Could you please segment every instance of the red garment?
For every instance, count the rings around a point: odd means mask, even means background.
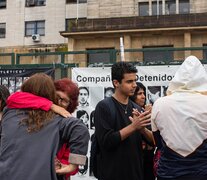
[[[157,170],[159,165],[159,161],[161,156],[161,150],[156,149],[155,154],[153,160],[153,168],[154,176],[157,177]]]
[[[9,97],[7,100],[7,107],[10,108],[28,108],[37,109],[41,109],[45,111],[49,111],[53,102],[45,98],[29,93],[25,92],[16,92],[9,96]],[[67,165],[71,163],[69,163],[69,159],[70,149],[66,146],[68,145],[64,144],[57,154],[57,158],[62,164],[66,164]],[[78,171],[78,167],[76,170],[70,173],[66,174],[66,178],[67,178],[72,175],[75,175]]]
[[[14,93],[8,97],[7,102],[7,106],[10,108],[28,108],[37,109],[41,109],[45,111],[49,111],[51,107],[52,103],[53,105],[52,101],[49,100],[45,98],[33,95],[33,94],[25,92],[16,92]]]
[[[63,164],[69,165],[70,164],[68,160],[70,152],[70,150],[67,146],[67,144],[63,144],[62,148],[61,148],[57,154],[57,159]],[[66,174],[66,178],[67,178],[71,175],[75,175],[78,171],[78,167],[76,170],[68,174]]]

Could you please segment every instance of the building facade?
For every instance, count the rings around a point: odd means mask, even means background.
[[[60,34],[68,39],[68,47],[69,51],[85,50],[116,49],[120,49],[120,37],[124,37],[124,45],[125,49],[135,49],[166,48],[205,47],[207,42],[207,21],[205,20],[207,17],[207,1],[203,0],[127,0],[116,0],[112,1],[106,0],[101,1],[97,0],[88,0],[87,5],[87,18],[71,19],[66,19],[66,30]],[[147,61],[163,59],[174,60],[182,60],[188,55],[193,54],[202,59],[206,59],[206,51],[179,51],[175,52],[171,51],[148,51],[144,52],[136,51],[129,53],[125,52],[125,60],[130,61]],[[101,54],[88,56],[85,63],[93,63],[100,60],[100,62],[110,62],[106,52]],[[77,56],[71,59],[72,62],[77,59],[85,59]],[[117,58],[119,61],[120,55],[118,52]],[[84,61],[79,62],[85,66]]]
[[[77,14],[77,5],[76,1],[68,0],[15,0],[0,0],[0,53],[9,53],[13,52],[18,53],[27,53],[44,52],[67,51],[67,38],[62,37],[59,32],[65,30],[65,25],[66,19],[71,18],[76,18]],[[79,0],[79,9],[78,15],[85,17],[87,16],[86,5],[86,0]],[[50,62],[45,58],[40,58],[36,59],[32,58],[33,63]],[[59,58],[55,57],[54,58],[55,61],[59,61]],[[27,63],[27,60],[23,61],[25,63]],[[29,59],[28,57],[25,59]]]
[[[111,56],[110,52],[120,48],[120,37],[123,37],[125,50],[130,49],[136,49],[132,52],[125,52],[125,60],[130,61],[136,61],[140,62],[163,59],[174,60],[182,60],[188,55],[193,54],[197,56],[201,59],[206,59],[206,51],[168,51],[144,51],[153,48],[163,49],[174,48],[201,47],[207,46],[207,0],[127,0],[129,1],[121,0],[65,0],[61,1],[55,0],[0,0],[0,53],[10,52],[21,53],[71,51],[109,50],[109,52],[94,53],[90,54],[85,53],[70,55],[66,58],[66,63],[79,63],[80,66],[86,66],[91,63],[101,62],[106,63],[111,63]],[[36,63],[46,63],[51,61],[58,62],[60,61],[59,57],[49,58],[44,57],[36,58],[32,57],[31,62]],[[120,60],[120,52],[116,53],[117,60]],[[27,63],[29,58],[23,58],[23,63]]]

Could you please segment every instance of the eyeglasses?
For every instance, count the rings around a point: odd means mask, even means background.
[[[70,102],[70,100],[68,99],[63,98],[59,96],[58,97],[58,101],[62,102],[60,103],[69,104]]]

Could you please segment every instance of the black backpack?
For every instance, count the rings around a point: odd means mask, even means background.
[[[90,159],[90,168],[92,173],[97,179],[100,178],[99,175],[98,161],[100,161],[100,149],[97,138],[96,137],[96,130],[93,135],[91,137],[91,142]],[[114,103],[112,98],[110,97],[105,99],[108,106],[109,107],[114,106]],[[115,111],[111,111],[112,117],[116,118],[115,117]],[[114,109],[112,108],[111,108],[109,109]]]
[[[99,178],[98,173],[99,175],[98,170],[98,163],[99,159],[98,157],[100,153],[100,147],[99,147],[95,133],[91,136],[91,143],[90,158],[90,170],[93,176],[94,175],[97,179]]]

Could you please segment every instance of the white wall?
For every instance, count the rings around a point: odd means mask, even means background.
[[[54,44],[58,44],[67,43],[67,39],[61,36],[59,32],[65,30],[65,18],[76,18],[77,14],[76,9],[77,11],[76,4],[65,4],[65,0],[46,0],[46,6],[41,6],[25,7],[25,0],[7,0],[7,5],[6,9],[0,9],[0,23],[6,23],[6,38],[0,38],[0,47],[6,47],[27,46],[31,45]],[[45,20],[45,36],[41,36],[41,42],[33,42],[32,37],[25,37],[25,21],[35,21],[38,20]],[[86,10],[87,3],[79,4],[79,17],[86,17],[87,13]]]

